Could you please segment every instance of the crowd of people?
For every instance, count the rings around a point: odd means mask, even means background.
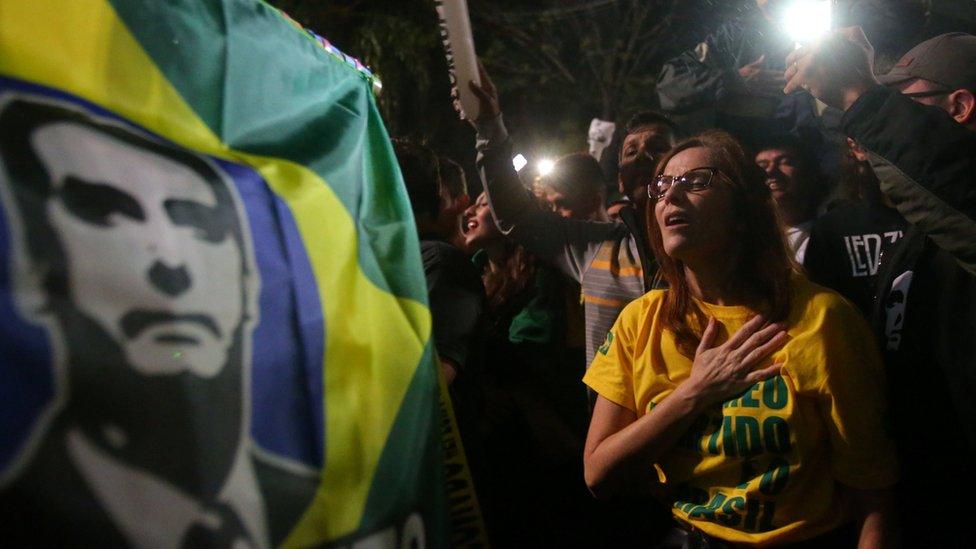
[[[659,109],[636,112],[614,144],[560,157],[551,173],[524,182],[512,164],[513,148],[494,86],[486,71],[471,89],[481,103],[476,128],[477,169],[483,191],[471,200],[462,168],[424,146],[399,139],[394,145],[417,222],[441,369],[450,391],[492,543],[503,547],[595,544],[599,546],[722,547],[738,545],[962,547],[969,544],[966,520],[955,516],[975,488],[976,352],[976,36],[959,33],[940,35],[915,46],[886,75],[875,75],[872,48],[859,28],[846,28],[801,49],[775,38],[762,17],[749,25],[728,27],[665,65],[657,89]],[[674,122],[681,113],[706,105],[717,112],[703,132]],[[614,155],[616,185],[606,182],[606,154]],[[760,16],[771,2],[758,1]]]

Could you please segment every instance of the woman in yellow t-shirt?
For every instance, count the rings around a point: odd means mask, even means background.
[[[658,174],[648,186],[647,228],[668,289],[652,291],[629,305],[621,314],[583,379],[598,394],[585,449],[585,480],[597,497],[619,493],[637,485],[661,489],[681,527],[729,542],[764,545],[839,539],[846,530],[866,548],[891,542],[888,489],[898,478],[893,448],[883,426],[883,372],[872,335],[856,308],[836,294],[812,283],[796,271],[786,249],[762,173],[731,135],[710,131],[676,146],[659,164]]]

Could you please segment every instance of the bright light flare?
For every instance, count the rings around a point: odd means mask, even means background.
[[[545,158],[538,161],[536,165],[539,175],[543,176],[547,176],[553,171],[555,163],[552,159]]]
[[[832,13],[830,0],[795,0],[784,10],[782,24],[785,32],[799,45],[807,45],[826,35],[832,29]]]
[[[512,160],[513,166],[516,172],[520,172],[528,163],[527,159],[521,154],[517,154]]]

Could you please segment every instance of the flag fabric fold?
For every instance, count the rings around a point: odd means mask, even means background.
[[[444,545],[444,506],[431,323],[413,220],[389,140],[372,95],[370,76],[263,2],[252,0],[153,1],[149,0],[55,0],[40,2],[0,2],[0,349],[0,525],[28,520],[66,529],[37,533],[41,539],[113,542],[157,546],[239,539],[257,546],[349,545],[366,539],[392,545]]]

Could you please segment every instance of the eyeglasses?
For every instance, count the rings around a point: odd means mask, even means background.
[[[718,168],[710,167],[701,167],[690,170],[682,175],[678,176],[658,175],[647,186],[648,197],[656,202],[666,195],[669,189],[676,184],[683,188],[688,192],[699,192],[710,187],[715,175],[722,173]]]

